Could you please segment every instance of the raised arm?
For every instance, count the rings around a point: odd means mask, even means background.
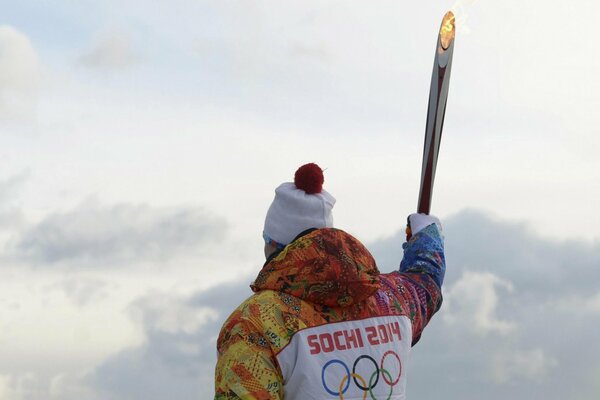
[[[441,225],[438,218],[423,214],[412,214],[409,218],[412,235],[408,241],[403,244],[404,256],[399,269],[402,279],[407,287],[415,305],[413,321],[413,346],[419,339],[422,331],[433,315],[440,308],[442,301],[441,289],[445,272],[445,260],[443,244],[443,237],[441,233]]]

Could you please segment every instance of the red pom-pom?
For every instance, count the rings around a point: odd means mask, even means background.
[[[308,194],[313,194],[321,192],[324,181],[324,177],[323,172],[319,166],[313,163],[309,163],[302,166],[296,171],[294,178],[294,182],[296,187],[304,191]]]

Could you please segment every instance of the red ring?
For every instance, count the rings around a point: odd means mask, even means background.
[[[388,381],[385,375],[386,374],[382,374],[383,380],[389,385],[393,387],[394,386],[398,383],[401,377],[402,371],[402,364],[400,358],[397,353],[391,350],[387,350],[384,354],[381,360],[381,364],[380,367],[383,371],[385,358],[389,355],[392,354],[395,356],[398,361],[400,368],[399,374],[395,381],[391,382]]]

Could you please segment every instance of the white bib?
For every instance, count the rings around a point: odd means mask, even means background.
[[[389,399],[398,400],[405,399],[406,377],[406,369],[412,341],[412,326],[407,316],[385,316],[352,321],[333,323],[302,330],[296,333],[289,344],[278,354],[277,358],[283,374],[285,400],[354,399]]]

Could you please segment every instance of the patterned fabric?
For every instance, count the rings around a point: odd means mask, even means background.
[[[399,270],[388,274],[380,274],[373,258],[366,248],[354,237],[338,229],[326,228],[313,231],[297,239],[265,264],[251,287],[256,293],[239,306],[224,324],[217,341],[218,359],[215,382],[216,390],[215,399],[254,399],[269,400],[282,399],[284,379],[275,357],[290,341],[294,334],[300,330],[330,323],[390,315],[408,316],[412,324],[413,345],[417,342],[423,329],[442,303],[441,290],[445,268],[442,238],[436,226],[431,225],[412,237],[404,246],[405,253]]]
[[[379,287],[379,272],[371,255],[360,242],[348,234],[332,228],[325,228],[301,237],[296,240],[265,265],[251,287],[256,292],[266,289],[281,291],[315,304],[326,305],[332,307],[340,306],[345,307],[364,300],[373,294]]]

